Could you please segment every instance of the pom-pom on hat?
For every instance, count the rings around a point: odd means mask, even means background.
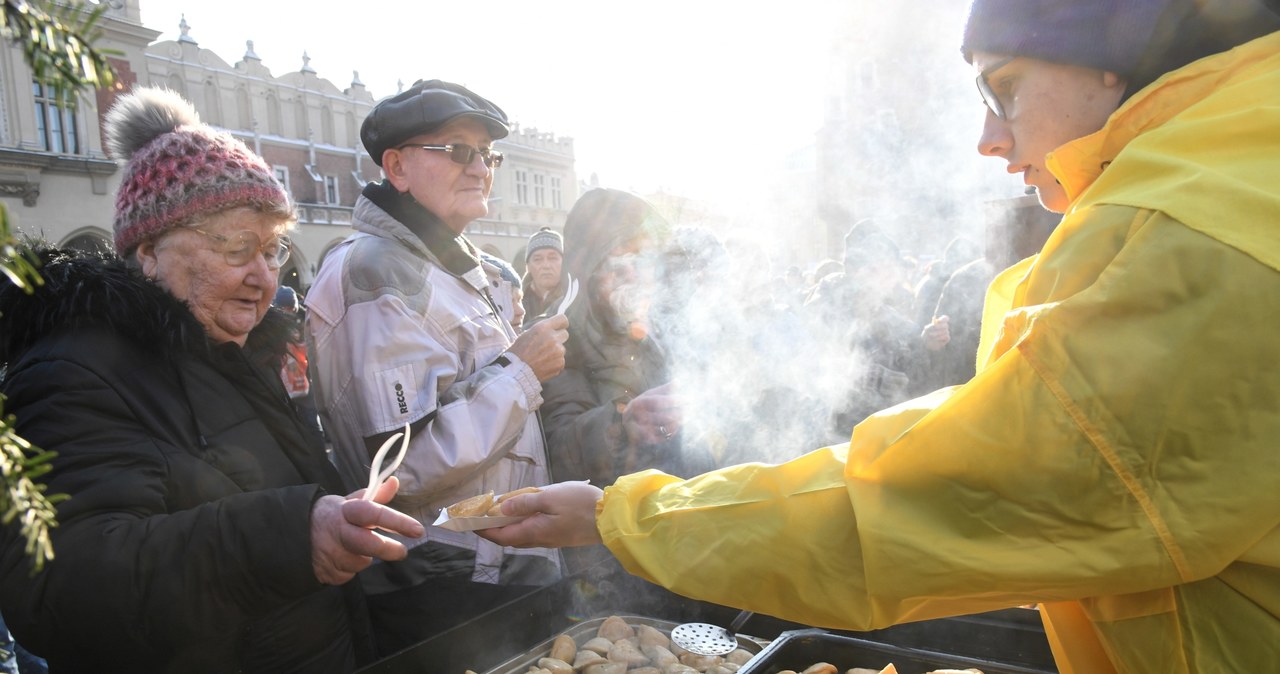
[[[174,228],[191,224],[202,217],[243,205],[290,220],[294,214],[294,205],[266,162],[233,136],[202,124],[192,105],[173,91],[157,88],[140,88],[120,98],[106,115],[104,126],[107,151],[124,169],[116,200],[114,243],[117,253],[126,255],[142,242]]]
[[[526,259],[526,264],[536,251],[549,248],[555,250],[563,255],[564,252],[562,235],[549,227],[542,227],[539,231],[535,232],[530,238],[527,246]]]

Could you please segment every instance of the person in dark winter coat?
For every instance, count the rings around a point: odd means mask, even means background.
[[[22,645],[47,659],[51,671],[204,672],[349,672],[371,653],[358,587],[346,582],[375,558],[401,559],[406,549],[371,529],[420,535],[419,523],[386,507],[398,484],[392,477],[369,502],[345,493],[317,435],[294,414],[277,371],[289,332],[288,319],[271,307],[279,268],[288,257],[293,204],[266,164],[233,137],[200,124],[188,102],[166,90],[141,89],[118,100],[104,122],[110,153],[124,164],[114,226],[116,251],[123,256],[39,249],[44,282],[31,296],[9,283],[0,284],[0,362],[8,366],[1,386],[20,435],[56,456],[43,480],[50,494],[65,494],[51,538],[56,557],[34,576],[16,526],[5,527],[0,542],[0,611]]]
[[[849,387],[844,399],[834,404],[831,417],[832,443],[848,436],[848,430],[871,414],[910,398],[911,384],[924,360],[918,327],[899,310],[903,289],[899,279],[903,269],[898,246],[871,220],[862,220],[855,224],[845,236],[844,272],[827,276],[817,286],[805,306],[809,320],[816,324],[815,332],[825,331],[843,338],[852,357],[847,362]]]
[[[943,289],[953,273],[961,267],[981,257],[981,250],[970,240],[963,237],[956,237],[948,243],[942,258],[930,264],[924,278],[916,285],[913,307],[914,311],[913,318],[918,327],[923,328],[936,318],[945,314],[936,311],[939,299],[943,293]]]
[[[569,326],[565,371],[545,384],[543,414],[553,472],[557,479],[589,479],[599,485],[631,471],[654,467],[676,475],[691,475],[702,465],[682,453],[678,436],[682,419],[678,399],[670,385],[669,356],[648,314],[657,284],[655,264],[671,230],[670,225],[643,199],[626,191],[593,188],[580,198],[567,217],[565,270],[581,282],[580,296],[568,310]]]
[[[530,237],[526,250],[526,271],[523,284],[524,293],[523,302],[528,326],[544,318],[556,309],[567,292],[568,280],[563,263],[564,248],[562,235],[549,227],[544,227]]]

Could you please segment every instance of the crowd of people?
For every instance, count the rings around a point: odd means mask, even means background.
[[[2,390],[22,436],[57,454],[43,483],[70,498],[59,506],[54,560],[36,574],[13,525],[0,540],[0,614],[23,649],[46,660],[50,671],[354,671],[612,554],[630,571],[687,595],[821,626],[855,629],[1037,603],[1063,672],[1239,671],[1277,657],[1280,507],[1273,490],[1280,382],[1264,366],[1280,356],[1266,329],[1276,313],[1276,239],[1280,17],[1260,4],[1172,1],[975,0],[962,43],[988,111],[978,151],[1007,161],[1063,220],[1038,256],[1013,262],[962,236],[941,244],[921,267],[871,218],[849,224],[842,258],[774,272],[768,250],[748,239],[671,222],[639,194],[594,188],[575,201],[561,233],[547,227],[531,235],[518,266],[477,249],[465,233],[483,215],[509,126],[505,110],[462,85],[423,79],[373,108],[359,134],[385,179],[366,185],[353,210],[353,234],[328,253],[305,297],[278,284],[296,208],[265,162],[240,141],[199,121],[189,103],[169,90],[135,87],[106,114],[105,144],[122,169],[111,255],[37,246],[44,283],[31,294],[0,284]],[[476,494],[538,488],[501,506],[522,523],[475,533],[433,525],[443,507]],[[392,477],[379,478],[386,448],[404,450]],[[1097,45],[1097,25],[1117,26],[1107,43]],[[1186,187],[1207,182],[1223,199]]]

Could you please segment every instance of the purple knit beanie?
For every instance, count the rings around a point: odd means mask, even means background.
[[[125,257],[142,242],[177,227],[189,225],[203,217],[236,207],[246,206],[287,219],[294,217],[294,204],[265,161],[232,136],[203,124],[191,104],[171,90],[155,88],[140,88],[120,98],[104,118],[107,151],[124,169],[116,200],[114,243],[117,253]]]
[[[1173,2],[1169,0],[973,0],[965,29],[962,49],[965,59],[971,62],[973,51],[1022,56],[1060,64],[1080,66],[1113,72],[1127,77],[1138,68],[1162,14]]]

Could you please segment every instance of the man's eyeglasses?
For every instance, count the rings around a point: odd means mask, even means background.
[[[275,270],[281,268],[290,257],[291,249],[291,240],[287,237],[278,237],[264,244],[258,234],[250,230],[244,230],[233,233],[230,237],[215,234],[192,226],[190,229],[218,242],[217,247],[229,265],[237,267],[250,263],[256,254],[262,254],[269,268]]]
[[[407,147],[416,147],[424,150],[448,152],[451,160],[457,164],[467,165],[471,164],[477,154],[481,157],[485,167],[496,168],[502,165],[504,157],[503,153],[495,151],[488,147],[478,148],[465,144],[432,145],[426,144],[411,144],[400,145],[397,149],[403,149]]]
[[[997,118],[1002,120],[1006,119],[1006,112],[1002,103],[991,87],[988,81],[989,76],[1012,61],[1017,56],[1011,56],[988,66],[981,71],[976,78],[976,84],[979,92],[985,104]]]

